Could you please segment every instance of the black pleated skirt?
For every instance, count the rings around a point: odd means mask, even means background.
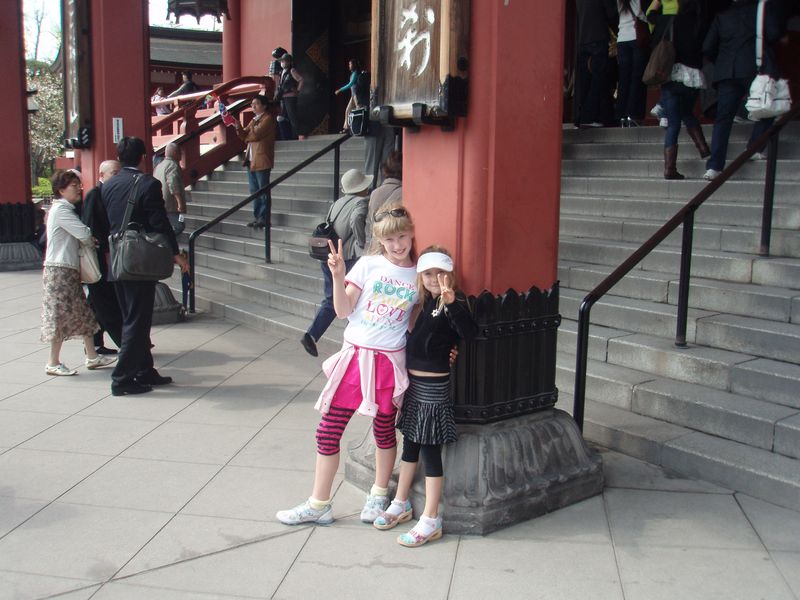
[[[397,426],[403,434],[404,438],[423,445],[439,445],[454,442],[457,438],[453,406],[450,400],[449,393],[450,385],[449,376],[441,377],[421,377],[409,375],[409,386],[406,390]]]

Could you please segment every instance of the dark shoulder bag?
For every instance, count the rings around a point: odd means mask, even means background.
[[[340,238],[336,232],[333,225],[335,220],[349,202],[350,201],[342,202],[335,216],[332,216],[336,203],[331,206],[326,217],[325,221],[317,225],[313,231],[309,239],[309,253],[311,257],[321,261],[327,261],[330,250],[328,244],[330,240],[336,248]]]
[[[664,32],[663,36],[653,50],[644,72],[642,79],[643,83],[648,86],[658,86],[670,80],[672,69],[675,62],[676,53],[673,41],[674,27],[674,17],[673,17],[668,28]]]
[[[168,237],[161,233],[146,233],[143,225],[130,221],[141,176],[137,175],[134,179],[134,184],[129,194],[121,228],[116,234],[109,236],[111,272],[113,278],[122,281],[156,281],[168,278],[172,275],[174,268],[174,260],[171,246]]]

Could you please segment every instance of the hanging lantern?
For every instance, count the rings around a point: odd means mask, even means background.
[[[194,16],[199,23],[201,17],[208,15],[214,16],[219,23],[223,14],[227,19],[231,19],[228,8],[227,0],[168,0],[168,12],[167,17],[174,13],[177,22],[179,22],[181,16],[187,15]]]

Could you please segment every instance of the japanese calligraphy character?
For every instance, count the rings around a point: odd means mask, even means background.
[[[417,3],[412,3],[409,9],[402,9],[400,20],[400,34],[405,28],[405,34],[401,37],[396,50],[401,53],[399,65],[410,71],[412,67],[411,54],[418,44],[424,44],[422,58],[415,72],[415,76],[420,76],[428,67],[431,54],[431,30],[421,31],[418,27],[420,20],[417,9]],[[427,8],[425,12],[425,20],[429,26],[435,24],[435,14],[432,8]]]

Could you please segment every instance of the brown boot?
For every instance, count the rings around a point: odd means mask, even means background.
[[[664,147],[664,160],[665,164],[664,173],[664,178],[670,180],[682,180],[686,178],[676,170],[676,164],[678,149],[677,145]]]
[[[708,146],[702,130],[699,126],[685,128],[687,132],[694,143],[700,155],[701,160],[710,156],[711,152]]]

